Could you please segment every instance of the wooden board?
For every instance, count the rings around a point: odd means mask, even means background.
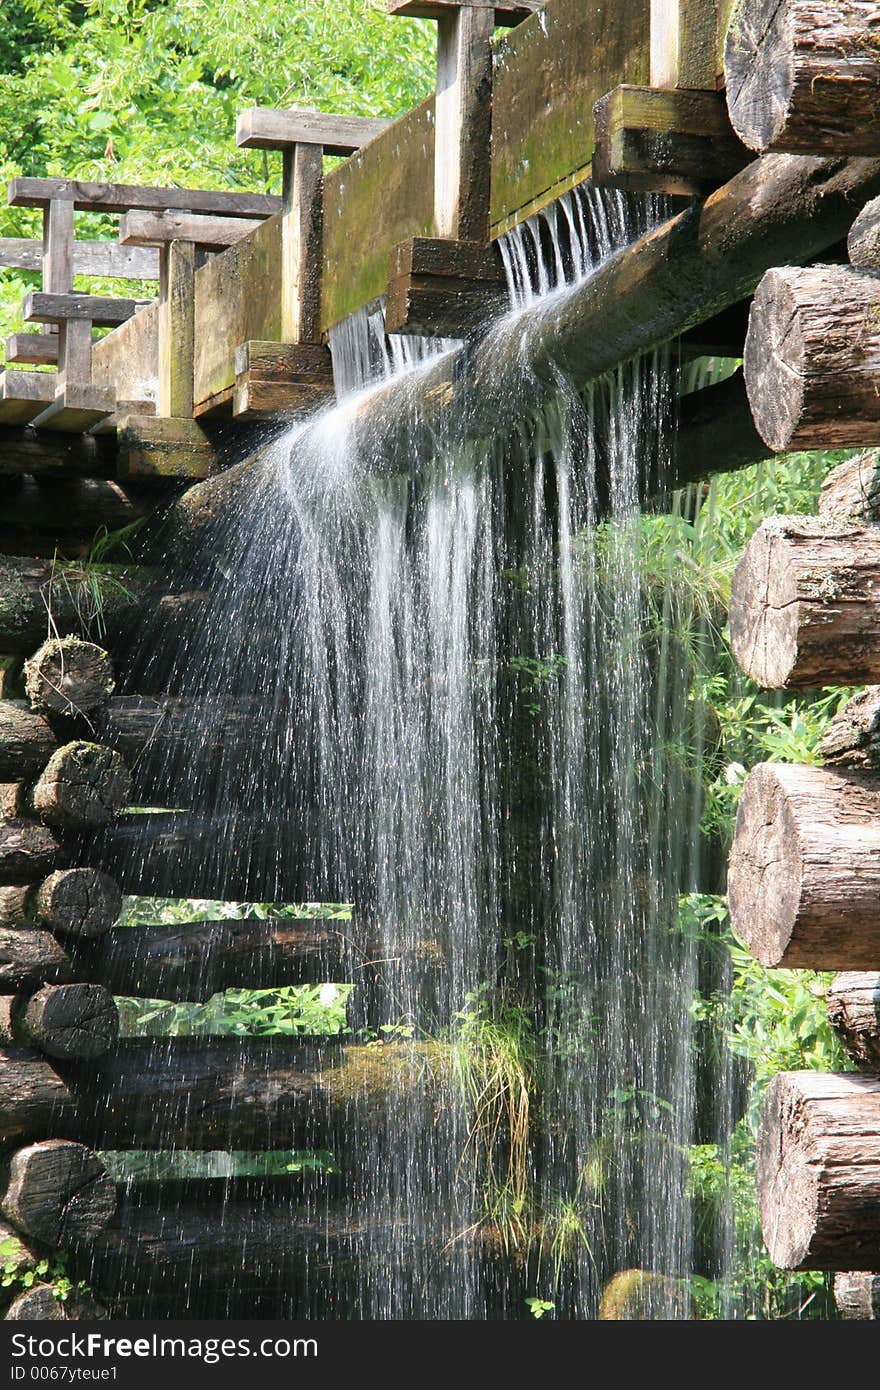
[[[72,274],[107,278],[141,280],[157,280],[159,276],[158,252],[148,246],[120,246],[116,241],[74,241],[72,252]],[[43,251],[41,240],[0,239],[0,266],[38,272],[42,270]]]
[[[729,180],[754,157],[733,133],[722,92],[623,86],[602,97],[595,106],[596,145],[592,168],[592,181],[599,186],[611,185],[629,190],[662,192],[669,195],[702,196]]]
[[[534,16],[502,38],[497,46],[494,95],[491,218],[495,237],[530,211],[537,210],[585,177],[592,158],[594,133],[593,107],[598,98],[620,83],[643,85],[649,81],[649,0],[631,0],[610,5],[606,0],[549,0],[542,16]]]
[[[56,366],[58,358],[58,334],[54,332],[33,332],[13,334],[6,340],[6,364],[24,364]]]
[[[198,246],[227,247],[234,244],[261,226],[260,220],[166,211],[154,212],[134,209],[122,216],[119,226],[119,241],[125,249],[162,247],[176,239],[189,241]],[[159,252],[152,250],[158,264]]]
[[[42,413],[45,407],[54,400],[56,389],[56,373],[7,371],[0,374],[0,423],[7,425],[26,424]]]
[[[510,4],[502,0],[388,0],[388,12],[392,15],[439,20],[460,8],[493,9],[496,26],[516,25],[533,13],[539,13],[547,0],[510,0]]]
[[[68,383],[61,389],[52,402],[32,422],[35,429],[74,433],[87,431],[116,410],[116,395],[112,387],[101,387],[90,384]]]
[[[117,470],[119,478],[177,478],[200,479],[208,477],[212,470],[214,459],[213,446],[200,425],[190,420],[164,419],[151,416],[129,416],[119,420],[117,430]]]
[[[334,390],[331,359],[328,349],[320,345],[249,342],[238,347],[235,356],[236,377],[233,398],[233,415],[239,419],[258,419],[286,413],[299,414],[306,413],[327,402]]]
[[[149,187],[79,181],[56,178],[34,178],[21,177],[10,180],[8,202],[10,206],[42,207],[53,198],[72,199],[75,209],[114,213],[137,209],[159,211],[168,209],[251,218],[269,217],[280,209],[281,201],[277,196],[240,191],[235,192]]]
[[[237,347],[247,340],[278,341],[281,337],[281,233],[280,216],[268,220],[254,233],[236,245],[222,252],[197,271],[195,277],[195,342],[194,397],[197,406],[233,387],[235,378],[234,354]]]
[[[236,144],[247,148],[280,149],[297,144],[320,145],[326,155],[347,156],[379,135],[394,123],[385,119],[329,114],[312,110],[295,108],[283,109],[252,107],[239,114],[236,126]]]
[[[87,321],[96,326],[115,327],[136,313],[139,303],[134,300],[74,293],[58,294],[35,291],[27,294],[23,305],[22,316],[26,322],[62,323],[72,320]]]

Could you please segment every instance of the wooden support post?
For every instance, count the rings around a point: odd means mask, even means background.
[[[650,21],[650,70],[652,87],[712,90],[719,86],[718,37],[719,7],[723,0],[651,0]]]
[[[57,197],[47,202],[43,209],[43,233],[41,266],[42,274],[42,291],[49,293],[69,294],[73,288],[73,252],[74,230],[73,220],[74,206],[70,198]],[[45,336],[58,337],[57,324],[42,324],[40,332]]]
[[[323,148],[319,145],[298,144],[283,151],[282,276],[282,340],[293,344],[320,343],[320,284],[323,226]]]
[[[193,418],[195,291],[195,246],[193,242],[175,239],[166,247],[160,263],[158,393],[158,417]]]
[[[730,605],[730,630],[733,653],[742,670],[759,685],[769,689],[801,689],[830,684],[860,685],[880,681],[880,530],[872,527],[831,526],[813,517],[773,517],[766,520],[752,538],[733,574]]]
[[[877,911],[880,871],[880,779],[876,773],[781,764],[759,764],[747,777],[740,800],[728,876],[728,897],[732,927],[762,966],[830,970],[880,968],[880,916]]]
[[[493,11],[464,4],[438,20],[434,203],[434,230],[437,237],[485,243],[489,236],[489,205],[491,164],[492,60]]]

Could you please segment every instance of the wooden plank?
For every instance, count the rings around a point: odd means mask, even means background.
[[[115,438],[116,433],[121,421],[132,415],[152,417],[156,415],[156,407],[155,402],[148,400],[137,400],[117,399],[114,413],[103,418],[88,432],[95,436],[104,435],[111,435]]]
[[[119,226],[119,243],[126,248],[151,248],[164,246],[177,239],[191,242],[200,247],[228,247],[257,229],[261,220],[164,211],[154,212],[134,209],[122,216]],[[159,262],[158,251],[152,251],[158,269]]]
[[[435,154],[434,169],[434,228],[437,236],[486,242],[489,235],[489,204],[491,168],[492,101],[494,11],[486,6],[455,6],[438,21]]]
[[[282,272],[281,339],[295,343],[320,342],[321,252],[323,229],[323,164],[321,148],[298,145],[284,153],[284,208],[281,221],[281,244]]]
[[[58,358],[58,339],[57,334],[30,332],[11,335],[6,341],[6,364],[56,365]]]
[[[0,424],[0,476],[12,476],[23,474],[38,476],[89,476],[105,478],[114,475],[116,454],[115,441],[98,441],[88,436],[61,436],[49,434],[39,434],[31,427],[13,427]]]
[[[0,376],[0,422],[6,426],[28,423],[41,413],[47,404],[53,401],[56,393],[56,377],[54,373],[32,372],[19,372],[6,370]]]
[[[115,393],[110,389],[71,381],[59,393],[51,404],[31,421],[35,429],[74,433],[84,432],[115,411],[116,405]]]
[[[43,209],[43,236],[41,265],[43,290],[50,293],[66,294],[72,290],[73,280],[72,245],[74,237],[73,226],[73,203],[68,199],[53,198]]]
[[[622,86],[602,97],[595,107],[596,141],[592,169],[593,182],[599,185],[612,185],[630,190],[655,191],[672,195],[699,196],[726,182],[753,158],[733,132],[722,93]]]
[[[717,79],[721,70],[718,57],[719,0],[651,0],[651,87],[713,90],[719,85]]]
[[[627,4],[608,4],[606,0],[553,0],[541,16],[534,16],[502,38],[496,46],[494,95],[491,217],[493,235],[497,235],[529,212],[537,210],[586,175],[592,158],[594,138],[593,107],[598,98],[621,83],[644,85],[649,81],[649,0],[627,0]]]
[[[463,277],[407,275],[389,281],[386,298],[385,317],[386,331],[390,333],[410,333],[448,338],[463,338],[483,328],[504,309],[507,303],[507,292],[503,286],[488,280],[469,280]]]
[[[329,114],[309,109],[252,107],[239,114],[236,125],[236,145],[248,148],[277,149],[299,144],[323,147],[324,154],[348,156],[381,134],[394,123],[387,119]]]
[[[60,391],[70,382],[85,384],[92,382],[92,326],[90,321],[77,318],[67,320],[61,324],[58,337],[58,385]]]
[[[209,476],[215,463],[214,448],[204,430],[195,421],[136,415],[119,419],[117,430],[117,473],[120,478],[139,478],[143,477],[204,479]]]
[[[470,280],[489,280],[504,285],[505,276],[502,258],[497,244],[413,236],[396,248],[392,256],[390,279],[413,274],[418,275],[458,276]]]
[[[267,219],[256,232],[214,257],[195,273],[195,340],[194,399],[196,407],[228,389],[230,402],[235,377],[234,350],[246,340],[281,341],[281,218]],[[346,254],[351,258],[351,244]]]
[[[512,26],[520,23],[531,14],[540,13],[547,0],[511,0],[510,4],[502,0],[388,0],[388,11],[390,15],[437,20],[445,17],[452,11],[463,8],[494,10],[494,24],[500,26]]]
[[[107,335],[92,345],[92,378],[95,384],[112,386],[119,400],[156,400],[158,393],[158,329],[159,307],[158,301],[154,301]]]
[[[193,410],[193,418],[203,420],[222,420],[231,417],[234,397],[234,383],[209,396],[195,404]]]
[[[167,250],[167,268],[161,284],[158,326],[158,412],[159,416],[191,418],[193,413],[193,381],[195,302],[194,280],[195,268],[195,248],[192,241],[172,241]]]
[[[328,349],[322,345],[257,342],[252,341],[239,346],[235,355],[236,378],[233,399],[233,415],[240,419],[259,419],[286,413],[297,415],[309,412],[330,400],[334,391],[331,359]]]
[[[54,198],[70,198],[75,209],[119,213],[135,209],[158,211],[167,209],[245,218],[267,218],[280,209],[281,201],[277,196],[241,191],[237,192],[175,188],[146,187],[49,178],[16,177],[9,183],[8,202],[10,206],[41,207]]]
[[[74,240],[72,250],[72,267],[74,275],[93,276],[105,278],[140,280],[157,280],[159,273],[158,251],[149,246],[121,246],[115,241],[90,241]],[[36,240],[5,238],[0,240],[0,266],[39,272],[42,268],[42,243]],[[235,225],[242,225],[241,220],[236,218]]]
[[[232,400],[232,415],[239,420],[252,420],[269,419],[285,415],[295,417],[306,416],[333,398],[333,389],[306,383],[282,383],[264,380],[246,373],[236,379]]]
[[[139,302],[134,300],[74,293],[48,293],[33,291],[24,298],[22,311],[25,321],[34,322],[63,323],[68,320],[87,321],[98,327],[114,327],[124,322],[138,311]]]

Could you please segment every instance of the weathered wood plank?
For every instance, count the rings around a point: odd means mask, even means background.
[[[292,108],[283,109],[252,107],[239,114],[236,125],[236,145],[248,148],[279,149],[299,144],[318,146],[328,155],[348,156],[381,134],[393,124],[391,120],[375,118],[330,114],[310,109]]]
[[[136,300],[72,293],[48,293],[33,291],[27,295],[23,303],[23,317],[27,322],[64,323],[70,320],[87,321],[98,327],[114,327],[124,322],[137,312],[138,304]]]
[[[116,395],[112,388],[96,386],[90,383],[82,384],[69,381],[51,403],[32,422],[34,429],[76,433],[86,431],[114,412],[116,408]]]
[[[102,479],[113,475],[116,455],[115,441],[97,441],[93,438],[40,435],[30,427],[13,427],[0,424],[0,477],[21,474],[90,476]]]
[[[437,236],[476,241],[488,241],[491,162],[493,53],[494,11],[487,6],[453,6],[438,19],[434,193],[434,228]]]
[[[295,343],[320,342],[321,256],[323,233],[323,161],[320,147],[299,144],[284,151],[284,208],[281,220],[281,249],[282,265],[281,288],[281,339]]]
[[[719,0],[651,0],[651,84],[655,87],[712,90],[718,85],[717,78],[721,71],[718,47]]]
[[[724,183],[742,169],[753,157],[738,140],[730,125],[723,94],[714,92],[620,86],[600,99],[595,108],[596,144],[592,166],[593,183],[640,191],[655,191],[671,195],[700,196]]]
[[[161,281],[158,326],[158,416],[191,419],[194,405],[193,380],[195,317],[195,247],[192,241],[174,240],[167,249],[163,276]]]
[[[388,0],[388,11],[390,15],[438,20],[446,17],[455,10],[467,8],[477,10],[494,10],[494,23],[499,26],[512,26],[520,23],[530,15],[541,12],[547,0]]]
[[[23,364],[56,366],[58,359],[58,338],[56,333],[30,332],[13,334],[6,341],[6,364]]]
[[[150,243],[122,246],[113,241],[75,241],[72,247],[72,274],[77,275],[136,280],[157,280],[159,273],[158,253]],[[36,240],[5,238],[0,240],[0,266],[39,272],[42,268],[42,243]],[[242,219],[234,219],[235,225],[242,225]]]
[[[75,209],[114,213],[120,213],[135,209],[158,211],[169,209],[226,216],[253,218],[269,217],[280,209],[281,201],[277,196],[241,191],[225,191],[148,187],[48,178],[17,177],[10,181],[7,203],[12,206],[41,207],[52,199],[70,198]]]
[[[130,416],[120,419],[117,428],[117,473],[121,479],[143,477],[200,479],[208,477],[212,471],[215,458],[213,445],[201,426],[193,420],[171,419],[149,416]]]
[[[238,418],[263,418],[282,413],[305,413],[328,401],[334,390],[331,359],[327,348],[321,345],[251,342],[240,345],[235,353],[236,380],[233,401],[233,415]]]
[[[112,332],[93,344],[92,353],[92,378],[95,384],[114,387],[118,400],[156,400],[158,393],[158,339],[159,305],[157,300],[143,308]]]
[[[4,425],[15,425],[26,424],[34,420],[55,397],[56,389],[56,377],[54,373],[6,371],[0,374],[0,422]]]
[[[281,217],[265,221],[258,231],[214,257],[195,273],[195,336],[194,399],[197,406],[234,386],[234,352],[240,344],[249,340],[278,341],[282,339],[281,306]],[[351,265],[351,246],[356,243],[347,238],[346,260]]]
[[[135,254],[138,248],[143,249],[162,247],[177,239],[191,242],[198,246],[226,248],[257,229],[261,220],[171,211],[132,210],[121,218],[119,226],[119,242],[121,247],[128,249],[129,254]],[[158,278],[159,253],[154,249],[151,254],[155,258]]]

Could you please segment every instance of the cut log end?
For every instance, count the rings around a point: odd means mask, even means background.
[[[794,68],[789,4],[777,0],[736,0],[726,37],[724,52],[727,104],[731,122],[739,137],[748,148],[761,152],[775,147],[784,130],[794,87]]]
[[[0,1206],[7,1219],[28,1237],[54,1249],[93,1239],[115,1215],[117,1200],[116,1188],[99,1157],[85,1145],[63,1140],[49,1140],[28,1146],[14,1153],[7,1163]]]
[[[35,812],[51,825],[63,828],[96,827],[105,824],[122,811],[131,799],[132,789],[130,776],[123,760],[117,752],[99,744],[78,741],[62,746],[53,755],[32,791],[32,804]]]
[[[34,911],[38,920],[59,933],[85,938],[101,936],[116,923],[121,909],[122,897],[118,884],[108,875],[93,868],[77,868],[54,871],[37,889],[34,895]]]
[[[839,1316],[843,1320],[880,1320],[880,1275],[864,1272],[851,1272],[837,1273],[834,1282],[834,1296]]]
[[[39,880],[56,869],[62,853],[61,846],[50,828],[21,818],[0,818],[0,881],[12,885]]]
[[[791,946],[801,892],[801,876],[798,831],[782,784],[774,765],[757,766],[745,781],[739,805],[734,840],[728,871],[728,903],[733,930],[762,966],[778,966],[786,958]]]
[[[866,972],[844,972],[836,976],[827,993],[827,1008],[829,1021],[849,1057],[860,1066],[874,1072],[880,1071],[880,976],[876,971]]]
[[[853,458],[847,459],[829,472],[823,481],[818,506],[819,518],[830,524],[845,524],[850,523],[873,524],[880,522],[880,450],[868,450]]]
[[[77,983],[45,986],[30,998],[24,1010],[21,1021],[25,1041],[33,1043],[48,1055],[57,1058],[93,1059],[104,1054],[116,1040],[119,1026],[118,1013],[112,996],[102,985]]]
[[[92,1321],[107,1320],[107,1312],[103,1305],[90,1295],[77,1291],[64,1297],[58,1287],[47,1284],[40,1284],[24,1291],[14,1299],[5,1315],[5,1320],[46,1321],[73,1321],[77,1320]]]
[[[26,689],[33,708],[44,713],[72,716],[87,714],[107,701],[115,688],[113,669],[107,652],[97,645],[72,637],[49,639],[25,664]]]
[[[729,617],[731,646],[737,665],[759,685],[771,689],[785,688],[796,663],[798,620],[792,570],[784,561],[784,536],[776,518],[763,524],[755,534],[737,565],[732,579]]]
[[[880,769],[880,686],[872,685],[850,699],[831,720],[819,745],[821,755],[826,766],[861,768],[867,770]]]

